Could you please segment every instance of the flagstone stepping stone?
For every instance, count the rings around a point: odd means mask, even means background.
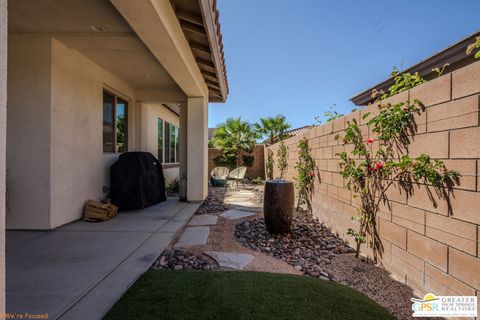
[[[228,210],[221,214],[221,217],[226,218],[231,220],[243,218],[256,215],[254,214],[256,213],[245,211],[235,210],[231,209],[233,210]]]
[[[256,193],[251,191],[245,190],[239,190],[241,191],[235,192],[231,195],[233,196],[240,195],[250,195],[254,196],[255,194]]]
[[[218,216],[214,215],[209,215],[206,214],[202,215],[194,215],[188,224],[190,226],[200,226],[215,225],[217,224]]]
[[[234,202],[247,202],[253,197],[247,196],[245,197],[233,197],[226,199],[225,198],[225,202],[229,203]]]
[[[233,205],[237,205],[247,207],[257,207],[258,205],[258,204],[248,201],[233,201],[229,202],[225,202],[228,204]]]
[[[237,205],[236,207],[235,205],[233,209],[238,210],[248,211],[253,212],[263,212],[263,208],[261,207],[249,207],[241,206]]]
[[[197,226],[193,227],[187,227],[174,247],[177,248],[184,248],[196,245],[205,245],[208,239],[210,228],[207,226]]]
[[[249,254],[235,253],[225,252],[221,252],[205,251],[204,253],[214,259],[218,263],[220,267],[238,270],[243,270],[249,263],[253,261],[254,257]]]

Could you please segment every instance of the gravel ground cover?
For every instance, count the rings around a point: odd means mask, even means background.
[[[209,192],[207,198],[203,202],[195,214],[214,214],[219,215],[230,208],[223,202],[227,196],[227,190],[223,188],[209,188]]]
[[[412,319],[411,300],[415,295],[412,289],[406,285],[392,279],[389,272],[382,268],[374,264],[371,260],[361,259],[356,259],[353,254],[338,255],[332,260],[331,267],[333,278],[337,282],[358,290],[377,302],[384,307],[398,319],[403,320]],[[429,318],[433,320],[438,318]]]
[[[291,234],[273,237],[267,232],[263,217],[242,221],[235,226],[235,237],[243,246],[266,254],[286,262],[293,266],[295,270],[300,271],[309,276],[324,279],[332,279],[333,275],[331,268],[331,259],[340,254],[355,252],[351,247],[340,238],[331,232],[331,230],[310,216],[294,217],[292,232]]]
[[[218,264],[214,260],[210,258],[205,255],[192,253],[187,251],[175,249],[176,250],[170,250],[164,251],[160,257],[155,261],[152,267],[157,270],[191,270],[208,271],[212,271],[218,269]]]

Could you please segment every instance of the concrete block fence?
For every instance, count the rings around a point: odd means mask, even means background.
[[[389,98],[386,102],[395,103],[419,98],[425,106],[425,111],[416,118],[417,134],[412,137],[408,153],[413,157],[425,153],[437,159],[443,160],[448,168],[461,172],[460,184],[454,187],[448,202],[439,198],[434,190],[423,185],[413,185],[413,194],[407,195],[403,189],[395,188],[388,191],[389,202],[382,207],[378,217],[379,230],[385,250],[381,263],[395,279],[407,284],[419,295],[431,292],[440,295],[480,295],[480,134],[479,112],[480,90],[480,61],[442,76],[410,90]],[[365,138],[375,138],[362,116],[365,112],[378,113],[377,105],[370,106],[315,128],[304,134],[283,141],[289,147],[287,178],[293,180],[296,173],[294,167],[298,157],[297,145],[300,139],[307,136],[319,171],[319,178],[316,182],[313,200],[313,214],[353,245],[353,239],[346,234],[348,229],[357,227],[350,217],[357,214],[359,202],[345,186],[344,180],[339,173],[339,160],[337,152],[353,150],[352,146],[335,140],[335,136],[343,132],[347,121],[355,118],[360,123]],[[276,155],[279,143],[269,147]],[[370,254],[369,249],[364,246],[364,254]],[[279,175],[275,163],[275,176]]]
[[[257,145],[254,150],[250,153],[245,153],[245,155],[249,155],[254,157],[253,163],[251,167],[247,167],[247,172],[246,174],[254,178],[259,177],[263,179],[265,178],[264,147],[263,145]],[[216,167],[215,159],[223,154],[222,150],[214,148],[209,148],[208,153],[208,172],[210,173],[212,169]]]

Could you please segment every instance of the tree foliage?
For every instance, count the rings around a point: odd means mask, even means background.
[[[254,126],[256,132],[263,137],[268,137],[270,145],[274,143],[287,138],[286,131],[290,128],[290,124],[286,120],[285,116],[281,115],[277,115],[279,116],[273,117],[261,118],[259,122],[255,123]]]
[[[256,139],[258,138],[258,134],[253,130],[251,124],[245,121],[242,121],[240,117],[236,118],[228,118],[225,122],[218,125],[215,130],[214,139],[214,143],[217,148],[221,149],[226,160],[239,166],[242,164],[242,152],[251,152],[255,146]]]
[[[116,118],[117,138],[117,148],[118,148],[117,152],[121,153],[127,151],[126,148],[127,143],[126,138],[127,127],[126,126],[125,116],[124,115],[120,115]]]

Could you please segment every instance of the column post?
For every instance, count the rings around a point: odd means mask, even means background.
[[[180,106],[180,156],[179,179],[179,195],[180,201],[187,201],[187,183],[188,153],[188,144],[187,146],[188,138],[188,104],[183,102]]]
[[[183,135],[187,139],[186,144],[187,148],[186,152],[187,156],[186,166],[186,195],[187,201],[197,202],[202,201],[207,197],[208,193],[208,104],[208,100],[203,97],[197,97],[193,98],[188,98],[186,112],[186,116],[180,118],[187,119],[186,125],[181,123],[181,128],[186,128],[187,132],[183,131]]]

